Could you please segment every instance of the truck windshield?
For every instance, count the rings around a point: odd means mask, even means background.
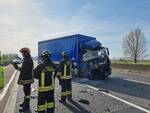
[[[98,50],[88,50],[83,56],[83,61],[86,61],[91,60],[97,58],[105,58],[106,54],[106,51],[104,49],[100,49]]]

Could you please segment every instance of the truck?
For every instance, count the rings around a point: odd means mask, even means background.
[[[69,54],[70,59],[73,61],[76,68],[76,75],[80,77],[87,77],[91,79],[104,79],[110,75],[111,73],[111,63],[109,57],[109,52],[108,48],[104,47],[102,47],[102,44],[98,41],[97,41],[95,37],[88,36],[79,34],[73,34],[75,35],[71,35],[57,38],[38,42],[38,62],[40,62],[42,61],[41,54],[43,50],[48,50],[52,53],[51,57],[52,61],[54,61],[57,65],[62,58],[61,54],[63,51],[67,51]]]

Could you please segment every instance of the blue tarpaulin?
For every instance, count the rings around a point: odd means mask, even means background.
[[[41,58],[42,57],[40,57],[43,50],[49,50],[52,54],[51,59],[54,61],[60,61],[62,59],[61,55],[62,51],[66,51],[69,52],[70,58],[73,59],[74,59],[74,60],[78,65],[78,54],[80,47],[83,43],[86,44],[85,42],[87,42],[87,45],[90,40],[94,41],[95,40],[96,42],[96,38],[88,36],[77,34],[74,35],[68,36],[63,37],[50,40],[42,41],[38,43],[38,59],[40,62]]]
[[[98,47],[101,47],[101,43],[96,40],[93,39],[93,40],[88,41],[82,44],[82,48],[89,49],[94,49]]]

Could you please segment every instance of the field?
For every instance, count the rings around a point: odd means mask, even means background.
[[[4,79],[3,72],[4,74],[2,67],[0,65],[0,87],[1,89],[4,85]]]
[[[140,61],[136,63],[138,64],[133,63],[135,62],[131,61],[126,60],[128,61],[124,60],[122,61],[118,60],[116,61],[111,61],[112,63],[119,64],[133,64],[137,65],[137,64],[142,65],[150,65],[150,61],[149,60],[145,61]]]
[[[112,61],[112,66],[113,68],[126,69],[127,70],[136,72],[141,73],[150,73],[150,61],[144,61],[138,62],[136,65],[134,62],[128,61]]]

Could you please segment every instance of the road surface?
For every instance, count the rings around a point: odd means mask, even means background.
[[[58,81],[56,78],[55,99],[56,103],[56,107],[55,112],[58,113],[147,113],[145,112],[150,113],[150,76],[144,76],[124,74],[119,74],[113,73],[110,77],[105,80],[99,81],[94,80],[94,81],[82,78],[82,79],[75,77],[73,80],[73,102],[66,102],[68,103],[64,105],[60,103],[59,104],[60,94],[60,86],[58,85]],[[17,85],[15,80],[12,92],[6,107],[5,112],[6,113],[13,113],[12,110],[15,113],[19,113],[19,104],[22,103],[23,97],[22,87]],[[37,81],[35,81],[35,82],[32,86],[31,109],[28,113],[35,113],[35,111],[34,111],[37,107],[36,102],[37,104]]]

